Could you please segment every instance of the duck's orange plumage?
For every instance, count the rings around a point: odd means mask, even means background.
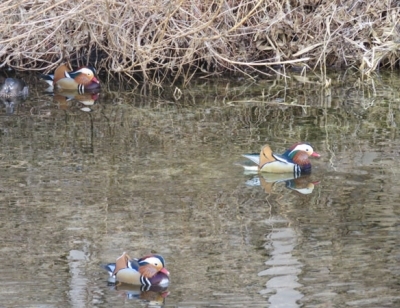
[[[311,173],[311,163],[309,159],[310,156],[315,157],[321,157],[318,153],[314,152],[313,148],[307,143],[296,143],[282,154],[277,154],[273,153],[269,145],[264,145],[259,154],[245,154],[243,156],[251,160],[257,165],[258,171],[262,172],[279,173],[292,173],[296,175]]]
[[[90,67],[83,67],[75,71],[71,71],[66,64],[62,64],[55,70],[54,75],[42,75],[43,79],[55,88],[62,90],[77,90],[80,92],[84,92],[85,89],[95,89],[100,87],[100,81],[96,78],[94,69]]]
[[[154,285],[168,286],[169,282],[169,273],[165,266],[165,262],[163,257],[159,255],[148,255],[139,259],[131,259],[128,254],[124,252],[114,263],[107,264],[104,268],[109,272],[110,276],[115,278],[119,282],[137,285],[156,286]]]

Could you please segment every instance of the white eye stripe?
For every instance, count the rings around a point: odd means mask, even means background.
[[[86,68],[82,68],[77,71],[75,72],[80,72],[85,74],[88,75],[92,75],[93,73],[90,69]]]
[[[303,151],[308,153],[306,154],[312,155],[313,151],[314,152],[312,147],[310,145],[306,144],[300,144],[296,146],[291,152],[291,153],[297,151]]]
[[[152,257],[148,258],[144,260],[142,260],[146,262],[154,265],[157,266],[158,262],[159,264],[159,259],[155,257]]]

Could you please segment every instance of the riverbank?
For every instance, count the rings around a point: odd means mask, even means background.
[[[100,72],[129,79],[135,82],[142,81],[160,84],[166,81],[173,82],[177,80],[187,84],[197,72],[211,78],[222,74],[233,74],[251,77],[259,75],[283,73],[290,68],[316,70],[323,72],[328,68],[356,68],[363,74],[369,74],[381,67],[395,68],[398,58],[397,52],[400,39],[400,31],[397,25],[400,10],[395,1],[377,2],[373,3],[355,2],[351,5],[328,1],[284,1],[280,0],[262,1],[164,1],[158,0],[146,3],[137,0],[117,1],[71,1],[63,0],[55,2],[23,0],[16,3],[10,0],[0,4],[2,35],[0,39],[0,67],[11,67],[18,70],[30,70],[51,71],[61,62],[67,61],[76,66],[91,64],[96,66]]]

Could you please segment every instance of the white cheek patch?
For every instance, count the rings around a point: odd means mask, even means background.
[[[299,144],[301,145],[298,145],[294,148],[292,152],[297,150],[302,151],[309,153],[310,156],[313,152],[313,150],[311,146],[303,144]]]
[[[160,260],[158,258],[154,257],[148,257],[150,258],[146,258],[144,261],[150,264],[155,265],[161,265],[162,267],[162,264]]]
[[[92,75],[92,71],[90,69],[84,68],[82,68],[77,71],[75,72],[79,72],[85,74],[89,76]]]

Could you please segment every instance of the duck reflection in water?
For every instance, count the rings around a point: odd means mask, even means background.
[[[320,183],[319,181],[311,181],[310,175],[304,175],[296,178],[288,174],[262,174],[254,176],[252,179],[246,181],[246,185],[251,187],[255,186],[259,186],[263,187],[266,193],[272,193],[275,187],[281,183],[285,183],[286,188],[297,192],[304,195],[311,194],[313,191],[316,185]]]
[[[167,289],[167,287],[155,286],[137,286],[129,284],[123,283],[119,283],[109,282],[108,285],[111,290],[115,290],[119,295],[131,300],[137,300],[148,304],[152,307],[161,307],[165,304],[165,300],[170,293]]]
[[[74,107],[76,107],[85,112],[92,112],[92,106],[95,104],[99,97],[99,92],[88,93],[84,93],[80,94],[76,92],[70,91],[72,92],[63,91],[65,92],[57,92],[53,97],[54,102],[58,105],[59,109],[65,110]]]
[[[5,106],[6,110],[6,114],[14,114],[15,107],[18,103],[23,101],[28,96],[29,92],[29,88],[26,83],[22,80],[14,78],[6,78],[2,84],[0,84],[0,100]]]

